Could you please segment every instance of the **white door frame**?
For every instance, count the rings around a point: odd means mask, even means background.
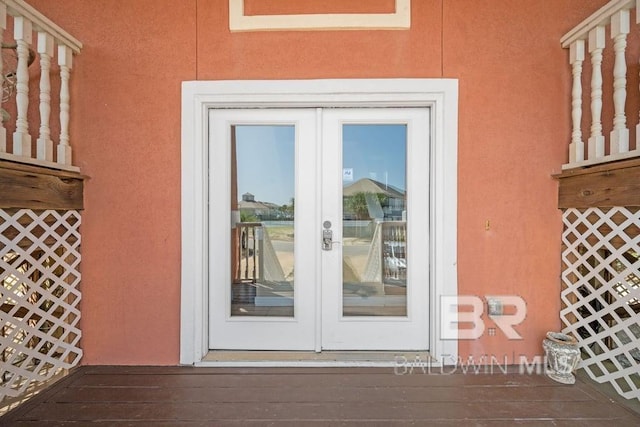
[[[208,335],[208,187],[208,109],[216,108],[380,107],[430,107],[432,151],[431,155],[430,224],[431,246],[429,299],[430,327],[430,353],[439,362],[456,361],[458,354],[457,339],[442,339],[440,297],[457,295],[457,160],[458,82],[454,79],[339,79],[335,80],[295,80],[189,81],[182,84],[181,205],[182,239],[181,288],[180,363],[192,365],[200,362],[209,350]]]

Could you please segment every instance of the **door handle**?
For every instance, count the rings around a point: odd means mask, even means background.
[[[331,221],[324,221],[323,226],[324,228],[322,232],[322,250],[327,251],[331,251],[334,243],[340,243],[333,241],[333,232],[331,229]]]
[[[332,250],[333,236],[333,231],[329,229],[324,229],[322,235],[322,249],[326,251]]]

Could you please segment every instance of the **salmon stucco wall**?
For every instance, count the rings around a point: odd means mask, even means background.
[[[525,339],[510,342],[501,333],[459,343],[461,357],[536,355],[541,353],[540,343],[545,331],[559,329],[560,213],[556,208],[557,186],[551,177],[566,160],[566,143],[570,134],[570,70],[567,63],[568,53],[560,47],[560,36],[607,1],[601,0],[413,0],[410,31],[290,31],[229,33],[227,0],[29,0],[32,4],[85,44],[75,61],[72,88],[74,158],[88,177],[85,192],[86,209],[83,216],[82,317],[84,364],[178,364],[179,348],[180,288],[180,149],[181,82],[187,80],[420,77],[459,78],[458,253],[459,292],[464,295],[519,295],[527,301],[528,317],[517,329]],[[347,0],[326,0],[326,8],[337,7]],[[278,2],[284,12],[292,2]]]

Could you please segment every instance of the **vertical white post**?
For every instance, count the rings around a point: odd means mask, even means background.
[[[50,116],[51,108],[50,104],[51,98],[50,70],[51,58],[53,55],[54,41],[52,36],[44,32],[38,32],[38,44],[37,48],[40,56],[40,66],[41,70],[40,85],[40,103],[39,107],[40,115],[40,120],[39,137],[37,141],[37,159],[53,162],[53,143],[50,136]]]
[[[4,40],[4,31],[6,28],[7,19],[6,18],[7,15],[6,4],[0,2],[0,40]],[[6,152],[6,130],[4,126],[3,114],[0,114],[0,153]],[[0,90],[4,85],[4,75],[3,66],[2,55],[0,55]],[[3,93],[0,93],[0,111],[2,111],[2,103]]]
[[[263,225],[257,228],[258,250],[258,263],[259,261],[258,268],[259,272],[258,273],[258,283],[265,283],[265,276],[264,267],[265,263],[264,242],[264,232]]]
[[[28,121],[27,116],[28,112],[29,72],[28,74],[29,46],[32,40],[32,26],[31,22],[23,17],[14,17],[14,39],[16,39],[18,60],[17,67],[16,103],[17,111],[16,130],[13,135],[13,154],[20,156],[31,157],[31,137],[28,132]]]
[[[591,135],[588,141],[588,160],[604,157],[604,137],[602,133],[601,113],[602,111],[602,71],[601,67],[602,63],[602,53],[605,46],[605,26],[599,26],[589,31],[589,51],[591,54],[592,72],[591,87],[591,110],[592,114]]]
[[[68,47],[62,45],[58,47],[58,63],[60,67],[61,84],[60,93],[60,140],[57,149],[57,162],[60,164],[71,165],[72,153],[71,147],[69,143],[69,127],[70,93],[69,86],[70,72],[72,65],[72,50]]]
[[[611,21],[611,37],[614,41],[614,45],[615,59],[613,71],[613,85],[614,91],[613,96],[614,110],[613,129],[610,134],[610,154],[624,153],[629,151],[629,131],[626,126],[625,106],[627,93],[626,88],[627,83],[626,76],[627,69],[625,57],[625,52],[627,44],[627,35],[630,31],[630,14],[629,10],[622,10],[613,15]]]
[[[639,114],[639,121],[637,125],[636,126],[636,146],[635,150],[638,151],[640,151],[640,111]],[[640,61],[639,64],[640,66]]]
[[[584,40],[577,40],[570,45],[570,63],[572,67],[573,82],[572,91],[572,133],[571,142],[569,146],[569,164],[584,161],[584,143],[582,139],[581,125],[582,115],[582,84],[581,79],[583,62],[585,58],[585,44]]]
[[[640,119],[639,117],[639,122],[636,126],[636,151],[640,150],[640,142],[639,144],[640,138]],[[640,24],[640,0],[636,0],[636,23]],[[639,115],[640,117],[640,112]]]

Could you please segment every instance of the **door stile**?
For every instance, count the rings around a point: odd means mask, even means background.
[[[331,129],[327,129],[327,125],[334,124],[327,121],[327,114],[323,114],[322,135],[320,142],[322,146],[322,156],[321,181],[322,185],[321,217],[321,229],[325,222],[330,222],[333,235],[332,246],[330,250],[321,250],[322,263],[321,268],[322,275],[321,280],[321,297],[322,309],[321,313],[322,325],[322,331],[321,344],[323,349],[327,348],[327,336],[332,332],[332,328],[328,327],[327,320],[335,317],[342,312],[342,298],[336,298],[337,294],[331,291],[328,284],[336,285],[342,282],[342,213],[341,200],[342,176],[341,172],[343,163],[341,145],[335,141],[341,140],[341,132],[335,132]]]
[[[316,131],[315,152],[316,164],[315,195],[316,195],[314,208],[315,216],[314,227],[317,227],[317,232],[318,240],[314,242],[319,249],[321,243],[320,238],[322,218],[322,172],[323,160],[322,156],[323,150],[323,128],[322,124],[323,118],[323,108],[316,108]],[[314,284],[315,288],[315,352],[319,353],[322,349],[322,251],[317,250],[315,260],[315,267],[316,275]]]

